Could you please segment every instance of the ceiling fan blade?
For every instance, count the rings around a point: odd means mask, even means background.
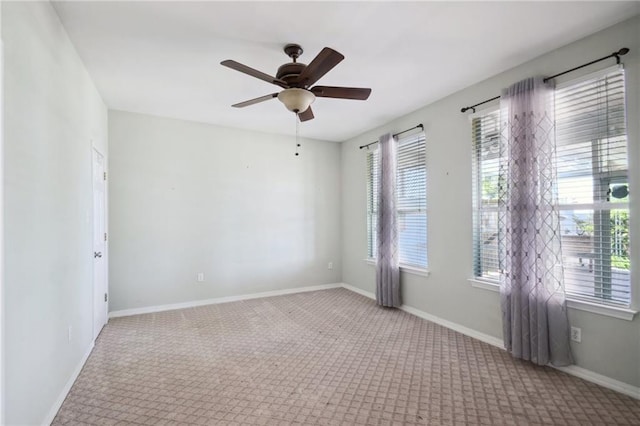
[[[345,99],[362,100],[366,100],[370,96],[371,90],[370,88],[335,87],[329,86],[314,86],[311,90],[317,97],[338,98]]]
[[[278,93],[275,93],[271,94],[260,97],[246,101],[232,105],[232,107],[240,108],[248,106],[265,101],[269,100],[278,96]]]
[[[303,112],[298,114],[298,116],[301,122],[307,121],[313,119],[314,117],[313,111],[312,111],[311,107],[308,107],[306,111]]]
[[[289,88],[288,84],[284,81],[276,78],[260,71],[254,69],[245,65],[232,60],[226,60],[221,62],[221,66],[222,65],[251,76],[262,80],[279,86],[285,88]]]
[[[325,47],[302,72],[299,76],[297,81],[307,87],[312,85],[344,59],[344,56],[331,48]]]

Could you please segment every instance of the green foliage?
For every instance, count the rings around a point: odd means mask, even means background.
[[[611,261],[612,267],[626,270],[630,270],[629,247],[630,243],[629,234],[629,212],[620,210],[618,211],[612,211],[610,217],[611,255]],[[594,235],[594,223],[590,220],[584,220],[574,215],[573,219],[576,224],[578,231],[578,235]]]
[[[498,176],[485,176],[482,181],[482,186],[483,198],[493,200],[498,198]]]
[[[581,219],[577,216],[573,216],[573,219],[576,224],[577,228],[577,231],[578,235],[593,235],[594,231],[594,224],[590,221]]]
[[[622,257],[628,258],[630,241],[629,238],[629,211],[616,211],[612,212],[610,221],[611,223],[611,235],[613,246],[613,254]]]
[[[617,256],[613,255],[611,258],[612,267],[620,269],[629,270],[630,268],[630,259],[627,257]]]

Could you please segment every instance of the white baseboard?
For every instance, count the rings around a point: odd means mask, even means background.
[[[58,412],[77,378],[85,364],[92,351],[96,342],[92,341],[88,349],[74,370],[69,379],[64,387],[61,391],[58,397],[45,418],[42,423],[42,425],[50,425],[53,421]]]
[[[351,291],[359,294],[374,300],[376,300],[375,294],[372,292],[367,291],[351,285],[344,283],[343,282],[342,287]]]
[[[489,335],[441,318],[417,309],[403,304],[400,309],[406,312],[414,315],[425,320],[433,322],[442,326],[489,344],[504,350],[503,340],[499,338]]]
[[[638,399],[640,399],[640,388],[611,378],[594,372],[590,370],[574,365],[566,367],[557,367],[549,365],[551,367],[593,383]],[[435,323],[481,341],[492,345],[504,350],[504,344],[502,339],[483,333],[427,313],[418,309],[403,304],[400,309],[406,312]],[[375,300],[375,294],[371,292],[343,283],[344,288],[369,298]]]
[[[261,298],[277,296],[305,292],[324,290],[343,287],[343,283],[334,283],[328,284],[277,290],[250,294],[207,299],[171,304],[153,306],[113,311],[109,313],[109,318],[113,318],[143,314],[174,310],[209,305]]]
[[[413,307],[403,304],[399,309],[423,319],[430,321],[468,336],[500,348],[504,349],[503,343],[502,339],[482,333],[477,331],[427,313]],[[343,287],[349,290],[375,300],[375,294],[344,283]]]
[[[566,373],[615,391],[627,395],[636,399],[640,399],[640,388],[611,378],[581,367],[576,365],[572,365],[565,367],[555,367],[551,365],[550,366]]]

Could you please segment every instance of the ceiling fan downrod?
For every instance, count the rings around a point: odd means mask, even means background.
[[[301,56],[304,52],[301,46],[297,44],[287,44],[284,48],[284,53],[292,59],[293,63],[297,63],[297,58]]]

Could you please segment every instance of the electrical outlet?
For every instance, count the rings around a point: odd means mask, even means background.
[[[333,269],[333,262],[329,262],[328,265],[328,269],[331,270]]]
[[[576,342],[579,343],[581,342],[581,328],[575,327],[571,327],[571,340]]]
[[[204,274],[205,273],[201,272],[197,274],[197,282],[204,282],[205,279]]]
[[[71,343],[72,341],[72,326],[68,326],[68,342]]]

